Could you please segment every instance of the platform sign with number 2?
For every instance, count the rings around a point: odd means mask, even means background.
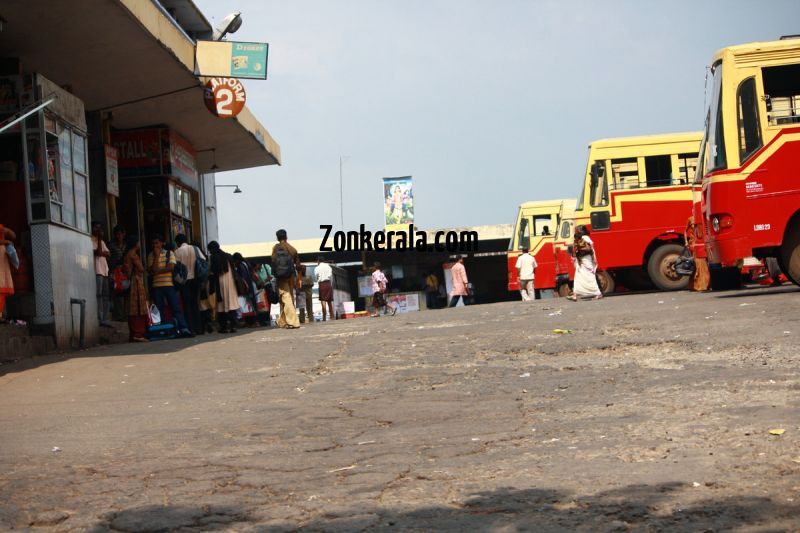
[[[205,85],[204,92],[204,99],[206,106],[211,113],[221,118],[231,118],[236,116],[243,110],[246,100],[246,95],[244,87],[239,79],[215,77],[208,80]]]

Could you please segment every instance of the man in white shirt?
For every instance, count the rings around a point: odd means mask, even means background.
[[[327,315],[326,311],[329,311],[331,320],[335,319],[333,308],[332,267],[324,261],[322,256],[318,256],[318,260],[315,272],[315,277],[318,284],[319,297],[322,307],[322,320],[327,321]]]
[[[195,275],[195,263],[199,253],[200,258],[205,259],[205,255],[187,242],[187,237],[183,234],[178,234],[175,238],[176,248],[174,253],[177,261],[183,264],[187,270],[187,277],[186,281],[179,289],[183,303],[184,315],[190,331],[197,335],[203,334],[199,305],[199,297],[200,287]]]
[[[534,257],[530,255],[527,247],[521,248],[522,254],[518,257],[515,266],[520,284],[520,293],[523,301],[531,301],[535,299],[534,280],[534,272],[538,265]]]

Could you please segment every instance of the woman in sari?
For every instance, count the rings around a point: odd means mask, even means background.
[[[597,267],[597,261],[593,242],[589,235],[589,230],[584,225],[580,225],[576,228],[574,244],[574,256],[575,270],[573,294],[567,298],[571,300],[576,301],[581,298],[587,298],[598,299],[602,298],[602,293],[598,285],[596,277]]]
[[[220,333],[237,332],[237,312],[239,308],[238,294],[234,276],[234,268],[231,255],[224,252],[215,240],[208,244],[210,258],[209,292],[216,294],[217,316]]]
[[[706,257],[705,256],[702,244],[698,245],[697,240],[698,233],[701,231],[701,227],[695,223],[694,216],[688,218],[684,234],[685,245],[691,250],[695,267],[695,272],[691,279],[690,289],[693,291],[705,291],[709,290],[710,284],[710,273]],[[698,256],[703,255],[703,257]]]
[[[7,246],[13,244],[13,240],[16,239],[16,233],[0,224],[0,323],[5,322],[5,301],[7,297],[14,294],[14,288],[11,269],[11,265],[9,259],[6,249]]]
[[[129,329],[129,342],[147,342],[146,333],[148,309],[146,290],[143,277],[144,267],[139,255],[140,249],[140,241],[138,235],[131,235],[127,237],[126,249],[122,265],[124,274],[130,281],[130,288],[125,299],[124,308],[127,312]]]

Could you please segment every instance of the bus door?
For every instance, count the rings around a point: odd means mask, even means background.
[[[605,231],[610,229],[610,217],[609,196],[607,178],[606,166],[604,161],[595,161],[591,167],[590,194],[590,203],[591,207],[590,218],[590,223],[592,231]]]

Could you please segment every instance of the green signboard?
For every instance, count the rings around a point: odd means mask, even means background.
[[[266,79],[267,75],[268,43],[231,42],[232,46],[231,55],[231,72],[230,77],[241,78],[247,78]]]

